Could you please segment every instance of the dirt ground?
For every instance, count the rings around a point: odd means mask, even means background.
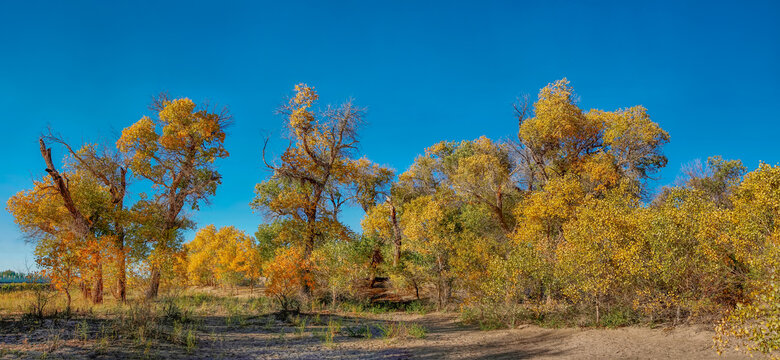
[[[714,331],[702,326],[685,326],[672,329],[652,329],[644,327],[630,327],[615,329],[579,329],[573,328],[549,329],[528,325],[509,330],[481,331],[477,329],[459,328],[451,317],[433,315],[421,320],[432,328],[431,335],[425,340],[408,343],[403,346],[414,359],[580,359],[709,359],[718,358],[717,353],[712,349]],[[719,357],[724,359],[745,359],[750,357],[731,352]]]
[[[482,331],[475,327],[463,326],[455,315],[438,313],[422,315],[402,313],[370,314],[328,314],[324,312],[317,317],[309,316],[306,328],[276,318],[272,315],[247,317],[237,322],[226,321],[224,317],[202,317],[200,321],[197,348],[186,350],[182,345],[158,344],[151,348],[117,339],[107,343],[94,333],[86,341],[76,335],[76,323],[49,323],[33,330],[23,330],[13,325],[13,320],[3,319],[0,325],[0,359],[71,358],[115,359],[119,358],[200,359],[517,359],[710,359],[720,358],[712,348],[712,331],[703,326],[684,326],[671,329],[652,329],[644,327],[631,327],[615,329],[550,329],[527,325],[515,329]],[[379,329],[388,324],[418,324],[428,330],[424,338],[404,336],[390,338],[383,336]],[[333,339],[326,341],[322,336],[328,322],[340,324],[341,329]],[[749,357],[734,353],[726,353],[721,359],[745,359]]]

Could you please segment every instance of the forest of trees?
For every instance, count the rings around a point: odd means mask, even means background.
[[[751,171],[739,161],[714,157],[685,166],[676,184],[656,191],[652,177],[668,163],[661,149],[671,138],[640,105],[611,111],[581,109],[566,78],[544,86],[536,101],[523,100],[515,104],[516,121],[506,121],[511,140],[479,139],[433,143],[402,173],[375,163],[360,154],[359,141],[365,110],[349,102],[336,106],[319,107],[316,89],[301,83],[280,109],[288,147],[277,157],[266,151],[258,155],[271,174],[257,184],[250,206],[266,219],[253,236],[232,227],[202,226],[191,241],[184,243],[183,232],[196,226],[187,216],[214,196],[220,182],[219,159],[229,156],[223,145],[232,116],[225,110],[200,106],[186,98],[157,97],[150,106],[155,112],[123,130],[115,146],[73,144],[50,130],[39,142],[45,174],[9,200],[7,208],[35,248],[37,266],[69,300],[76,290],[100,304],[106,292],[125,302],[131,292],[153,299],[166,289],[183,286],[260,286],[285,309],[297,309],[315,301],[329,303],[359,298],[362,289],[382,277],[401,296],[426,299],[441,309],[454,309],[513,324],[518,313],[569,310],[590,315],[598,325],[605,313],[618,309],[655,323],[716,319],[720,344],[735,340],[763,353],[780,347],[780,278],[780,167],[762,163]],[[364,209],[360,232],[345,226],[339,216],[346,205]],[[133,182],[146,191],[131,194],[128,184]]]

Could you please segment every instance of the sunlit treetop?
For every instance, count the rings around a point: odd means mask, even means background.
[[[59,194],[53,186],[51,178],[47,176],[41,180],[33,182],[33,188],[29,190],[23,190],[13,196],[8,200],[7,209],[14,216],[15,221],[26,234],[35,238],[43,236],[59,236],[65,233],[74,231],[72,219]],[[74,197],[75,206],[92,222],[97,231],[105,225],[106,217],[110,212],[110,200],[107,189],[86,173],[77,171],[63,174]]]
[[[145,115],[138,122],[123,130],[120,138],[117,142],[117,148],[129,157],[131,170],[137,175],[151,180],[155,186],[161,186],[171,191],[179,191],[181,197],[191,201],[196,206],[196,200],[214,193],[220,181],[220,174],[212,167],[215,159],[228,157],[228,153],[224,147],[225,129],[229,124],[231,118],[227,111],[213,112],[206,106],[198,107],[192,100],[185,98],[170,100],[164,95],[153,101],[152,107],[157,113],[156,119]]]
[[[669,141],[669,135],[651,120],[644,107],[638,106],[613,111],[593,110],[585,112],[576,105],[576,97],[570,83],[564,78],[548,85],[540,91],[538,99],[533,105],[533,117],[526,106],[519,107],[518,115],[520,122],[518,137],[521,147],[522,164],[526,167],[524,176],[531,189],[542,186],[553,178],[563,176],[568,173],[583,174],[592,189],[601,190],[617,185],[619,178],[640,182],[649,178],[668,163],[660,149]]]

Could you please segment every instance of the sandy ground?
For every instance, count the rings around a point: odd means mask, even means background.
[[[476,329],[459,328],[451,317],[434,315],[422,321],[432,329],[430,336],[424,341],[415,341],[404,346],[413,359],[523,359],[527,358],[542,359],[708,359],[719,358],[717,354],[712,348],[714,331],[702,326],[685,326],[672,329],[652,329],[644,327],[631,327],[615,329],[548,329],[530,325],[508,330],[480,331]],[[731,352],[719,357],[725,359],[745,359],[750,357]]]
[[[0,329],[0,359],[33,358],[59,358],[80,358],[113,359],[119,358],[200,359],[510,359],[744,359],[749,357],[730,352],[719,357],[711,347],[713,332],[704,326],[684,326],[671,329],[652,329],[644,327],[631,327],[616,329],[549,329],[526,325],[516,329],[485,331],[461,325],[454,314],[433,314],[421,315],[394,313],[377,315],[321,314],[319,323],[310,323],[304,331],[293,325],[270,316],[259,316],[248,318],[241,324],[230,324],[220,317],[203,317],[199,333],[197,348],[187,353],[181,345],[163,344],[147,350],[140,345],[113,340],[110,344],[99,344],[98,337],[85,341],[76,338],[74,330],[75,324],[50,324],[34,331],[16,330],[6,319]],[[375,325],[391,322],[422,325],[429,330],[425,339],[410,337],[384,339]],[[321,334],[329,320],[337,321],[342,324],[342,330],[331,343],[323,340]],[[367,325],[371,328],[372,337],[351,337],[345,328],[358,329]]]

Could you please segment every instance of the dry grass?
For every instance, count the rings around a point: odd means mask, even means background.
[[[715,353],[708,349],[711,336],[706,332],[685,332],[668,341],[659,330],[608,330],[546,329],[535,327],[489,331],[481,331],[478,326],[463,325],[455,314],[433,313],[422,304],[349,304],[329,310],[319,309],[307,313],[293,314],[278,311],[273,302],[248,289],[227,290],[208,288],[194,288],[165,295],[153,302],[146,302],[133,295],[126,305],[109,298],[104,304],[95,306],[76,294],[73,304],[75,310],[70,317],[63,316],[64,300],[59,294],[50,301],[44,318],[37,318],[26,311],[35,294],[28,291],[0,295],[0,359],[83,358],[162,358],[169,359],[293,358],[356,359],[369,358],[404,359],[417,357],[428,358],[459,358],[461,353],[473,357],[521,357],[534,355],[544,357],[653,357],[653,353],[641,354],[621,353],[632,340],[645,352],[656,348],[688,358],[710,358]],[[618,334],[625,338],[613,348],[602,345]],[[644,341],[650,338],[655,342],[645,347]]]

